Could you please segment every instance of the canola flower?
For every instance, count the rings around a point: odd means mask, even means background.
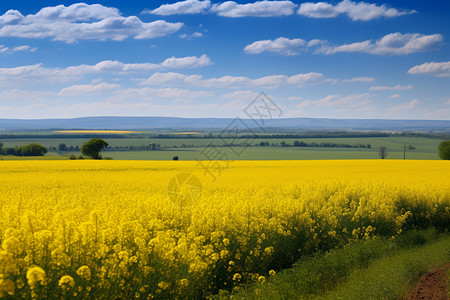
[[[263,282],[279,270],[288,267],[303,255],[344,245],[358,239],[375,239],[381,236],[394,238],[406,230],[433,226],[444,231],[450,224],[450,164],[445,161],[356,161],[258,161],[232,162],[214,183],[195,162],[117,161],[0,161],[0,296],[33,299],[52,298],[89,299],[133,299],[205,298],[209,295],[238,290],[240,285],[250,282]],[[180,206],[170,201],[166,190],[168,182],[180,172],[189,172],[199,176],[203,190],[193,206]]]

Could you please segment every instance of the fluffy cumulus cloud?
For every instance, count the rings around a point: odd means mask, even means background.
[[[413,86],[411,85],[404,86],[400,85],[395,85],[397,86],[374,86],[370,87],[370,90],[375,91],[382,91],[399,90],[409,90],[413,88]]]
[[[251,54],[257,54],[265,52],[273,52],[278,53],[284,55],[295,55],[299,54],[300,48],[306,44],[306,41],[302,39],[290,39],[283,37],[281,37],[274,40],[265,40],[257,41],[251,44],[246,46],[244,49],[245,52]]]
[[[330,44],[328,41],[315,39],[308,42],[301,39],[290,39],[282,37],[272,40],[265,40],[257,41],[245,47],[244,52],[251,54],[257,54],[265,52],[274,52],[285,55],[295,55],[303,52],[312,51],[316,54],[322,54],[329,55],[339,53],[353,53],[358,52],[379,55],[405,55],[413,53],[429,51],[438,49],[443,44],[443,38],[441,34],[437,34],[425,35],[417,33],[409,33],[403,34],[398,32],[389,34],[374,42],[370,40],[335,46]]]
[[[167,16],[167,15],[188,14],[195,14],[202,13],[209,9],[212,3],[208,0],[203,1],[199,0],[186,0],[170,4],[162,4],[159,8],[152,10],[144,10],[143,13]]]
[[[294,85],[300,87],[307,85],[312,85],[331,81],[328,79],[324,78],[323,74],[314,72],[290,76],[282,75],[272,75],[254,79],[242,76],[225,76],[217,78],[212,78],[206,79],[199,75],[187,75],[173,72],[165,73],[156,72],[147,79],[142,81],[141,84],[146,85],[185,85],[220,88],[239,88],[248,87],[271,88],[276,88],[285,85]]]
[[[147,13],[159,15],[193,14],[202,13],[215,13],[220,16],[236,18],[241,17],[272,17],[290,15],[294,14],[295,9],[297,5],[290,1],[271,1],[267,0],[252,2],[254,3],[239,4],[233,1],[229,1],[213,4],[208,0],[204,1],[198,0],[187,0],[169,4],[165,4],[153,10],[146,10],[142,13]]]
[[[274,1],[266,0],[240,4],[234,1],[227,1],[213,4],[208,0],[186,0],[168,4],[164,4],[157,8],[152,10],[144,10],[143,13],[167,16],[168,15],[210,13],[215,13],[220,16],[237,18],[238,17],[271,17],[293,15],[298,5],[289,0],[279,1]],[[395,8],[391,8],[384,4],[380,5],[363,2],[356,2],[349,0],[344,0],[334,5],[326,2],[320,2],[314,3],[310,2],[302,3],[297,11],[299,15],[315,18],[334,18],[341,14],[346,16],[355,21],[367,21],[383,17],[390,18],[415,13],[417,12],[413,10],[400,10]]]
[[[395,8],[390,8],[384,4],[380,5],[363,2],[356,2],[349,0],[344,0],[334,5],[326,2],[311,3],[311,2],[302,3],[298,11],[298,14],[313,18],[333,18],[341,15],[345,15],[354,21],[366,21],[376,19],[383,17],[390,18],[417,12],[413,10],[399,10]]]
[[[450,75],[450,61],[446,62],[429,62],[419,65],[415,66],[408,70],[409,75],[410,74],[421,74],[432,75],[436,77],[449,77]]]
[[[113,61],[109,60],[100,62],[94,65],[85,65],[71,66],[64,68],[49,68],[45,67],[41,64],[30,65],[10,68],[0,68],[0,82],[4,85],[21,83],[26,84],[52,82],[66,82],[80,79],[87,74],[103,74],[101,73],[123,75],[135,73],[144,73],[158,69],[162,69],[167,68],[171,69],[194,68],[210,65],[211,61],[207,55],[203,55],[199,57],[194,56],[178,58],[174,57],[169,58],[158,64],[150,63],[139,63],[129,64],[118,61]]]
[[[199,57],[193,56],[180,58],[172,57],[167,59],[163,62],[161,64],[162,67],[173,68],[194,68],[208,66],[212,64],[211,60],[210,59],[207,55],[203,54],[203,55]]]
[[[296,5],[290,1],[271,1],[265,0],[263,1],[257,1],[253,3],[239,4],[233,1],[227,1],[219,4],[215,4],[211,7],[211,11],[216,13],[220,16],[231,17],[235,18],[240,17],[246,17],[250,16],[255,17],[273,17],[278,16],[293,15]]]
[[[327,54],[333,54],[341,52],[345,52],[349,53],[354,52],[360,52],[381,55],[404,55],[413,53],[429,51],[438,49],[442,45],[443,39],[442,34],[437,34],[425,35],[417,33],[411,33],[403,34],[398,32],[389,34],[374,42],[370,40],[338,46],[329,46],[325,45],[320,47],[316,52]]]
[[[77,3],[67,7],[63,5],[43,8],[37,13],[24,16],[18,10],[9,10],[0,17],[0,37],[41,38],[52,38],[53,40],[62,41],[70,43],[80,40],[113,40],[120,41],[130,37],[137,39],[149,39],[164,36],[175,32],[183,27],[183,23],[172,23],[161,20],[157,20],[149,23],[142,22],[138,17],[134,16],[125,17],[121,15],[118,9],[97,4],[90,5],[83,3]]]

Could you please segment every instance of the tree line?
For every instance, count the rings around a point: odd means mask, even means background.
[[[34,143],[27,145],[13,147],[3,148],[3,143],[0,143],[0,155],[4,155],[23,156],[43,156],[48,152],[47,148],[39,144]]]

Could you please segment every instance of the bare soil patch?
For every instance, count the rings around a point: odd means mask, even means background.
[[[429,299],[438,300],[450,300],[448,296],[447,285],[447,279],[446,270],[450,268],[450,263],[447,263],[446,265],[440,268],[432,270],[426,274],[422,276],[416,286],[411,290],[407,299],[410,300],[425,300]]]

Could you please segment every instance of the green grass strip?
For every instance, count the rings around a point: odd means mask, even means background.
[[[311,257],[307,257],[297,262],[291,269],[285,270],[274,276],[262,284],[253,284],[232,297],[239,299],[377,299],[397,299],[402,297],[418,277],[430,269],[443,264],[450,259],[450,238],[448,234],[438,236],[437,232],[432,230],[409,232],[395,240],[373,240],[356,242],[342,249],[332,250],[326,253],[318,253]]]
[[[356,270],[349,278],[346,282],[333,291],[317,299],[399,299],[407,295],[408,291],[420,276],[424,274],[431,269],[438,267],[446,263],[450,258],[450,237],[431,244],[407,250],[403,250],[391,256],[380,259],[372,263],[368,268]]]

